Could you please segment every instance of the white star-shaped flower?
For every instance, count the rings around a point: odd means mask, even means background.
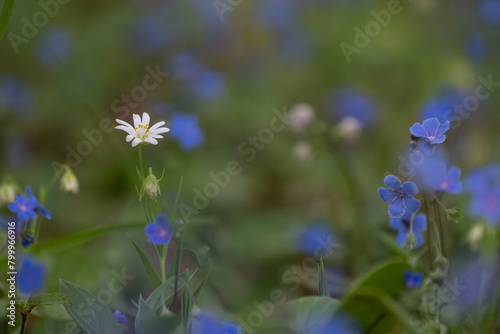
[[[117,119],[115,120],[121,125],[114,127],[117,129],[122,130],[128,133],[126,140],[128,142],[132,141],[132,148],[142,143],[158,144],[157,139],[164,138],[159,134],[168,132],[171,130],[166,127],[161,127],[166,123],[163,121],[159,122],[150,127],[149,126],[150,117],[148,113],[144,112],[141,120],[140,116],[136,114],[133,114],[134,126],[124,121]]]

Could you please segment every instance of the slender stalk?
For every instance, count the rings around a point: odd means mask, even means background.
[[[139,151],[138,149],[139,155],[139,164],[141,173],[143,176],[144,177],[143,163],[142,156],[142,146],[140,143],[139,147]]]
[[[432,250],[432,241],[431,230],[430,226],[428,226],[427,227],[426,231],[427,241],[427,245],[429,257],[429,266],[431,271],[432,271],[434,266],[434,262]],[[424,209],[427,218],[428,224],[429,225],[430,220],[429,217],[429,205],[428,201],[427,194],[426,192],[423,193]]]
[[[28,315],[24,315],[23,313],[22,318],[22,323],[20,331],[20,334],[24,334],[24,332],[26,324],[27,318]]]

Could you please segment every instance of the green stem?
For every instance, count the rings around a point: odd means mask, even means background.
[[[432,241],[431,230],[430,226],[428,226],[427,227],[426,231],[427,241],[427,245],[429,257],[429,266],[431,271],[433,270],[434,262],[432,251]],[[426,193],[426,192],[423,193],[424,209],[427,218],[428,224],[429,225],[429,220],[430,222],[429,215],[429,206],[428,199]]]
[[[3,8],[0,17],[0,41],[1,41],[5,31],[7,24],[9,21],[11,14],[15,1],[16,0],[5,0]]]
[[[22,323],[20,331],[20,334],[24,334],[26,322],[27,320],[27,315],[22,315]]]
[[[139,164],[141,173],[143,176],[144,177],[143,163],[142,156],[142,144],[140,144],[139,147]]]

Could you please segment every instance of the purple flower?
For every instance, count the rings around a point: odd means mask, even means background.
[[[417,289],[421,287],[423,282],[424,276],[424,274],[419,272],[412,272],[411,270],[407,270],[404,275],[404,279],[406,287],[409,289]]]
[[[114,315],[118,322],[119,323],[121,324],[129,322],[126,316],[119,311],[118,309],[114,311]]]
[[[429,141],[430,144],[439,144],[444,142],[446,138],[445,133],[449,130],[450,126],[450,122],[446,121],[445,123],[441,124],[437,118],[432,118],[424,120],[422,124],[416,122],[410,129],[412,136],[420,138]]]
[[[156,245],[165,245],[169,243],[173,235],[174,229],[172,225],[169,220],[168,216],[164,214],[161,214],[156,217],[156,221],[147,225],[145,229],[145,233],[148,237],[147,241],[155,244]]]
[[[410,229],[412,213],[408,211],[406,211],[403,217],[397,218],[392,218],[390,221],[390,225],[391,229],[396,230],[398,233],[396,240],[400,246],[404,247],[406,244],[406,238],[411,231]],[[417,239],[417,242],[414,247],[415,248],[419,247],[423,245],[424,239],[421,232],[426,230],[427,226],[427,220],[425,214],[419,214],[414,216],[413,223],[413,228],[412,230]]]
[[[170,126],[171,131],[170,133],[172,138],[178,142],[183,150],[188,151],[192,150],[198,147],[203,144],[205,138],[203,132],[199,126],[199,122],[197,116],[184,114],[180,112],[175,111],[172,116]]]
[[[386,203],[391,202],[388,210],[389,216],[395,218],[402,217],[406,210],[413,213],[419,210],[421,202],[413,197],[418,193],[418,189],[415,183],[411,182],[406,182],[401,185],[401,181],[393,175],[388,175],[384,180],[385,185],[389,188],[379,188],[378,193],[381,199]]]
[[[16,213],[19,221],[24,222],[30,219],[36,218],[36,213],[39,213],[46,218],[51,219],[51,213],[41,205],[31,191],[30,187],[26,187],[26,193],[28,197],[23,196],[25,195],[19,195],[15,197],[15,202],[8,204],[8,207],[11,212]]]
[[[17,284],[18,282],[19,289],[21,293],[29,295],[42,291],[45,284],[45,280],[47,272],[45,267],[42,263],[37,261],[28,255],[25,255],[21,260]]]
[[[455,166],[451,167],[447,173],[446,166],[444,162],[438,162],[436,163],[429,163],[425,165],[422,169],[423,179],[433,190],[446,192],[457,195],[461,193],[463,188],[462,182],[460,180],[461,172],[459,168]]]

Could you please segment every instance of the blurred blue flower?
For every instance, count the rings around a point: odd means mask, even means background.
[[[420,201],[413,197],[418,193],[418,188],[414,182],[404,182],[402,185],[400,180],[393,175],[388,175],[384,180],[385,185],[389,188],[379,188],[378,193],[382,201],[387,203],[391,202],[388,211],[390,217],[394,218],[403,217],[405,210],[413,213],[417,212],[421,205]]]
[[[477,64],[481,63],[484,59],[486,55],[486,43],[484,38],[481,34],[477,33],[472,33],[467,36],[466,41],[466,53],[468,58],[473,62]]]
[[[445,87],[447,88],[442,89],[438,97],[434,98],[430,100],[422,107],[420,112],[421,116],[421,120],[424,120],[432,118],[437,118],[441,123],[445,123],[447,121],[452,121],[454,116],[458,113],[455,110],[455,105],[461,106],[465,98],[465,94],[457,89],[449,87]]]
[[[16,213],[18,218],[20,222],[24,222],[30,219],[36,218],[36,213],[39,213],[46,218],[51,219],[51,213],[41,205],[31,191],[30,187],[26,187],[26,193],[28,197],[21,195],[16,196],[14,203],[8,204],[8,207],[11,212]]]
[[[10,110],[14,111],[17,115],[22,115],[26,114],[32,110],[33,106],[33,96],[31,91],[28,85],[24,82],[12,76],[8,75],[2,75],[0,78],[0,111],[5,110]]]
[[[156,101],[157,102],[154,102],[150,103],[149,108],[152,112],[164,117],[167,117],[172,113],[173,109],[172,105],[168,103]]]
[[[149,239],[147,241],[152,243],[156,245],[165,245],[169,243],[173,235],[174,231],[174,227],[170,222],[168,216],[164,214],[159,214],[156,218],[155,222],[148,224],[145,229],[145,233]]]
[[[410,229],[412,213],[408,211],[406,211],[403,217],[397,218],[391,218],[390,223],[390,228],[398,232],[396,240],[400,246],[404,247],[406,244],[406,238],[410,232]],[[413,222],[413,232],[417,239],[417,242],[413,248],[417,248],[423,245],[424,241],[423,236],[421,232],[425,231],[427,228],[427,218],[425,214],[415,214]]]
[[[178,80],[189,82],[195,80],[199,73],[203,68],[203,66],[198,57],[191,53],[184,52],[176,55],[172,58],[168,64],[168,68],[169,68],[174,78]]]
[[[362,328],[360,324],[357,320],[350,316],[345,313],[341,313],[337,312],[331,321],[317,333],[300,333],[303,334],[359,334],[363,333]]]
[[[317,222],[299,230],[297,236],[295,243],[298,250],[305,254],[317,257],[324,256],[331,253],[334,249],[337,238],[335,233],[331,226],[325,222]]]
[[[282,32],[290,29],[295,24],[297,16],[297,6],[293,0],[264,0],[257,3],[256,11],[255,15],[256,15],[257,22],[265,28],[277,32]]]
[[[222,322],[213,316],[209,315],[205,313],[200,314],[202,315],[197,316],[193,322],[193,328],[192,334],[241,334],[240,328],[236,324],[228,322]]]
[[[334,114],[338,119],[342,119],[346,117],[352,117],[357,119],[364,127],[374,124],[378,119],[378,107],[375,101],[374,97],[360,90],[354,89],[342,88],[336,90],[330,97],[328,100],[328,109],[332,110]]]
[[[219,73],[215,71],[211,70],[203,70],[191,84],[191,88],[196,96],[201,99],[208,99],[208,100],[221,98],[226,93],[226,87],[225,82],[223,76]]]
[[[310,37],[301,31],[291,31],[281,36],[280,35],[277,45],[282,58],[298,63],[307,62],[311,58],[312,52],[312,42]]]
[[[446,138],[445,133],[449,130],[451,122],[447,121],[442,124],[440,122],[437,118],[431,118],[423,121],[423,124],[415,123],[410,129],[412,136],[423,139],[427,141],[431,144],[439,144],[444,142]]]
[[[189,115],[176,111],[172,116],[170,126],[171,131],[170,134],[172,138],[178,142],[183,150],[188,151],[192,150],[202,145],[205,139],[203,131],[199,128],[199,122],[198,118],[194,115]]]
[[[412,272],[411,270],[407,270],[404,275],[404,280],[405,284],[408,289],[417,289],[421,287],[423,282],[424,276],[424,274],[419,272]]]
[[[131,34],[131,44],[133,50],[140,54],[152,54],[161,50],[168,44],[171,37],[167,34],[167,30],[162,20],[158,17],[154,15],[144,15],[135,25]]]
[[[119,324],[127,323],[128,321],[127,317],[123,314],[122,314],[120,310],[119,311],[118,309],[114,311],[114,315],[117,320]]]
[[[30,245],[34,243],[34,241],[35,241],[31,231],[27,231],[27,232],[21,234],[21,243],[24,248],[28,248]]]
[[[499,25],[500,23],[500,1],[496,0],[485,0],[487,1],[483,1],[483,2],[479,8],[479,12],[481,16],[486,22],[487,23],[491,25]]]
[[[17,281],[19,287],[19,291],[24,294],[28,295],[40,292],[43,290],[45,283],[45,279],[47,274],[46,269],[43,263],[36,260],[29,255],[24,255],[20,262],[19,266],[19,271]]]
[[[57,63],[65,61],[71,53],[73,46],[73,42],[72,37],[66,29],[59,27],[55,28],[52,28],[45,31],[42,36],[40,42],[37,46],[36,50],[39,60],[44,64],[50,66],[56,65]]]
[[[433,190],[438,191],[442,191],[457,195],[461,193],[463,186],[460,180],[461,172],[459,168],[455,166],[451,167],[447,173],[446,163],[442,162],[436,162],[430,161],[425,163],[422,169],[423,179]]]
[[[500,165],[496,164],[489,164],[484,167],[476,169],[470,172],[465,182],[467,191],[473,194],[482,194],[492,190],[496,187],[500,185]]]
[[[500,223],[500,187],[496,187],[494,188],[473,196],[470,203],[470,214],[475,217],[480,218],[484,218],[490,223],[495,225]]]

